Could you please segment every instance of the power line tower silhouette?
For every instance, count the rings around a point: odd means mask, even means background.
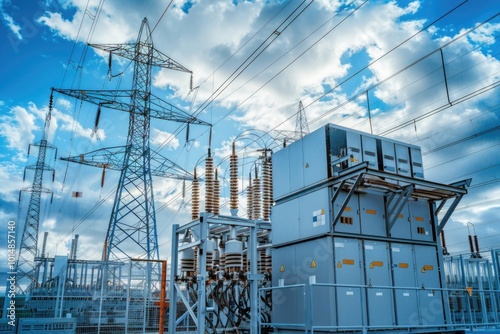
[[[28,156],[32,147],[38,147],[38,155],[36,163],[25,167],[23,181],[26,177],[26,170],[34,170],[33,182],[30,186],[22,189],[19,194],[19,201],[21,202],[22,192],[31,192],[30,199],[22,234],[16,266],[16,289],[21,293],[29,291],[35,287],[36,279],[36,269],[35,258],[37,254],[41,199],[41,195],[44,193],[53,195],[50,189],[43,187],[43,181],[44,175],[47,171],[52,172],[52,181],[54,181],[55,171],[46,161],[47,150],[51,149],[55,150],[54,160],[57,155],[57,151],[56,147],[48,142],[48,138],[51,118],[53,99],[53,93],[51,93],[49,103],[48,112],[45,119],[42,137],[40,141],[29,145],[28,150]]]
[[[302,138],[306,135],[310,133],[308,123],[302,101],[299,102],[298,110],[296,114],[296,120],[295,131],[285,130],[276,130],[275,140],[283,140],[285,144],[288,143],[293,142]]]
[[[190,73],[191,71],[154,48],[151,32],[146,17],[142,23],[136,43],[120,44],[89,44],[93,47],[110,53],[110,66],[112,54],[132,60],[134,64],[132,90],[88,90],[54,89],[58,92],[97,105],[96,128],[98,125],[101,107],[129,112],[129,124],[126,146],[105,148],[76,156],[61,159],[102,168],[118,170],[121,172],[103,250],[103,260],[107,260],[137,257],[150,260],[159,259],[159,255],[152,176],[170,177],[180,179],[192,179],[191,174],[157,152],[150,149],[150,119],[154,118],[190,124],[211,125],[194,117],[151,93],[153,66]]]
[[[295,132],[297,136],[296,140],[297,139],[299,139],[303,137],[308,134],[309,134],[309,128],[308,123],[302,101],[299,101],[299,105],[297,114]]]

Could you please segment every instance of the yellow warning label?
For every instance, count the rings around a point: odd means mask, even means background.
[[[374,214],[376,214],[376,210],[367,209],[366,212],[368,214],[376,215]]]
[[[419,216],[415,217],[415,220],[418,221],[423,222],[424,220],[424,218],[422,217],[417,217]]]
[[[469,296],[473,296],[472,295],[473,288],[471,287],[466,287],[466,290]]]
[[[346,206],[344,210],[345,211],[351,211],[351,207],[347,206]]]
[[[337,266],[337,268],[342,268],[342,265],[340,261],[338,261]]]
[[[310,266],[312,268],[316,268],[317,266],[317,264],[315,260],[313,259]]]
[[[342,262],[343,264],[348,265],[354,265],[355,261],[352,259],[343,259]]]
[[[285,269],[284,265],[281,265],[280,268],[280,272],[284,272],[285,270]]]
[[[405,269],[409,268],[409,267],[408,263],[399,263],[398,266],[400,268],[405,268]]]
[[[323,209],[321,209],[321,215],[324,215],[325,214],[325,210]]]
[[[399,218],[403,218],[403,214],[399,214],[398,217]]]
[[[431,270],[432,270],[435,268],[431,265],[424,265],[423,269],[426,271]]]
[[[375,268],[375,266],[380,267],[384,266],[383,265],[383,262],[381,261],[372,261],[371,265],[372,264]]]

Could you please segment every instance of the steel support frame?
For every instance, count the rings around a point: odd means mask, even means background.
[[[460,193],[455,197],[453,202],[448,209],[444,216],[441,220],[437,229],[438,234],[442,231],[447,222],[465,194],[467,193],[466,188],[469,187],[472,179],[467,179],[462,181],[451,184],[451,186],[457,187],[465,190],[465,192]],[[442,210],[447,200],[443,200],[440,204],[436,210],[436,216]]]
[[[332,222],[333,229],[335,227],[351,198],[361,181],[363,176],[363,173],[359,173],[359,174],[354,177],[356,177],[353,184],[348,192],[348,193],[338,212],[334,215]],[[334,193],[330,201],[333,207],[333,204],[344,187],[348,179],[344,179],[340,184],[336,190],[334,190]]]
[[[181,227],[177,223],[172,226],[172,234],[171,263],[169,298],[170,302],[169,319],[169,331],[171,334],[176,333],[176,327],[178,324],[176,317],[177,309],[177,301],[179,297],[185,305],[190,315],[197,325],[197,334],[205,334],[205,317],[210,310],[206,308],[206,282],[207,278],[206,265],[206,241],[209,237],[211,228],[223,226],[232,227],[238,227],[248,229],[249,236],[248,243],[248,252],[250,263],[250,272],[246,274],[250,284],[250,318],[250,334],[260,334],[259,299],[259,295],[258,284],[264,277],[258,273],[257,261],[258,257],[257,246],[257,230],[271,230],[271,226],[270,222],[260,221],[255,221],[237,217],[227,216],[215,216],[209,213],[202,213],[199,219],[191,222]],[[178,255],[180,250],[189,248],[198,246],[198,274],[197,278],[198,288],[197,293],[198,299],[195,304],[190,305],[188,300],[182,294],[179,285],[175,283],[178,272],[179,259]],[[185,233],[190,233],[198,239],[193,242],[180,246],[180,235]],[[196,316],[194,312],[196,309]]]
[[[447,210],[437,229],[437,233],[440,233],[463,197],[467,192],[466,188],[470,185],[471,179],[468,179],[448,185],[404,176],[375,170],[368,168],[367,162],[365,162],[342,171],[334,181],[329,180],[326,184],[331,184],[334,189],[332,197],[330,201],[332,205],[338,197],[341,191],[346,185],[349,180],[354,180],[340,209],[333,217],[332,222],[333,227],[335,227],[344,211],[350,199],[360,184],[365,175],[379,177],[385,180],[390,180],[405,184],[400,191],[388,191],[386,195],[386,208],[387,212],[386,219],[387,226],[389,233],[394,225],[398,216],[416,188],[418,186],[454,193],[453,202]],[[436,216],[444,206],[448,199],[442,199],[440,204],[435,211]],[[319,186],[325,186],[325,182],[320,185],[315,185],[309,189],[305,190],[301,190],[301,193],[315,189]],[[286,200],[297,197],[297,193],[286,197]]]

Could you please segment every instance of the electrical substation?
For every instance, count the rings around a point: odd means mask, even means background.
[[[443,230],[460,202],[467,194],[471,179],[448,184],[427,180],[421,147],[329,123],[310,133],[301,101],[297,115],[297,129],[287,142],[277,138],[254,149],[250,165],[241,163],[235,139],[232,144],[226,176],[221,180],[221,169],[212,152],[212,125],[155,96],[151,91],[153,66],[193,75],[191,71],[154,48],[148,21],[144,18],[136,43],[90,45],[109,54],[110,73],[113,55],[130,60],[133,65],[133,82],[130,90],[52,89],[42,140],[34,144],[40,148],[37,163],[27,168],[36,171],[32,186],[24,189],[31,197],[16,264],[17,282],[6,290],[16,292],[16,326],[9,325],[9,298],[5,297],[0,333],[211,333],[285,334],[314,333],[500,333],[500,250],[480,251],[479,241],[471,223],[468,238],[470,252],[466,254],[449,254]],[[107,170],[117,170],[120,175],[100,259],[85,259],[78,251],[79,234],[72,239],[71,252],[64,256],[47,256],[47,231],[39,248],[38,237],[41,194],[52,192],[43,185],[44,172],[56,173],[45,156],[47,151],[56,147],[47,142],[54,94],[60,94],[97,107],[95,129],[99,127],[101,107],[129,114],[126,144],[62,158],[67,162],[102,168],[102,185]],[[210,129],[208,152],[191,173],[150,148],[150,118]],[[183,180],[191,186],[191,221],[175,221],[172,227],[171,254],[168,260],[159,252],[153,176]],[[221,214],[221,189],[225,180],[228,190],[229,214]]]

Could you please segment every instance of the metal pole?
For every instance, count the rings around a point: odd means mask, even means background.
[[[132,269],[132,261],[131,259],[129,266],[129,275],[127,287],[126,303],[125,320],[125,333],[128,333],[129,312],[130,302],[130,289],[131,285]]]
[[[197,279],[198,289],[198,300],[197,315],[198,323],[197,334],[205,334],[206,300],[206,289],[205,285],[206,279],[206,247],[205,243],[207,239],[208,230],[207,213],[203,213],[200,217],[200,239],[201,243],[198,247],[198,275]]]
[[[176,326],[177,300],[177,292],[175,286],[175,278],[177,274],[178,262],[178,243],[179,239],[177,231],[180,225],[177,224],[173,224],[172,229],[172,236],[171,259],[170,279],[169,300],[169,324],[168,328],[170,334],[174,334],[176,331]]]
[[[107,274],[107,263],[105,263],[103,267],[101,269],[101,283],[100,290],[101,288],[100,294],[99,311],[98,330],[98,334],[100,334],[101,324],[101,316],[102,310],[103,298],[104,286],[108,283],[105,281]]]
[[[164,334],[165,310],[166,288],[166,278],[167,262],[168,261],[164,260],[160,262],[162,266],[161,277],[161,282],[160,303],[160,310],[159,329],[159,334]]]
[[[258,283],[259,279],[257,261],[258,261],[257,242],[257,234],[256,227],[252,226],[250,229],[250,236],[248,246],[247,253],[250,257],[250,273],[249,277],[250,285],[250,334],[259,334],[260,327],[259,324],[259,298]]]

